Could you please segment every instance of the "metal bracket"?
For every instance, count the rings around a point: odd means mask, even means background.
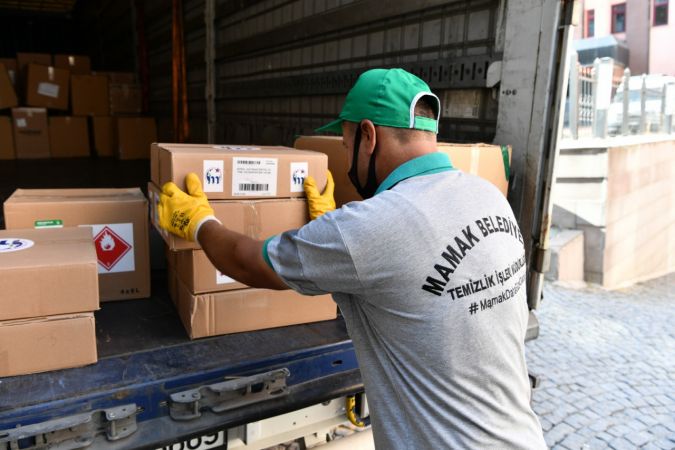
[[[48,448],[50,449],[67,450],[83,448],[89,446],[94,440],[97,435],[104,433],[109,441],[116,441],[132,434],[137,430],[136,416],[138,412],[137,405],[132,403],[112,408],[102,409],[38,423],[0,431],[0,450],[19,450]]]
[[[532,260],[532,268],[536,271],[540,273],[546,273],[550,268],[550,260],[551,250],[542,248],[537,245],[534,249],[534,254]]]
[[[184,421],[199,418],[204,410],[209,410],[215,413],[219,413],[262,401],[269,398],[282,396],[288,394],[288,389],[286,385],[286,380],[290,375],[290,371],[285,368],[251,376],[238,378],[171,394],[170,399],[170,416],[175,420]]]

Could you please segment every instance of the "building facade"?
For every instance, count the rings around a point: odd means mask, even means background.
[[[618,40],[625,42],[629,50],[629,67],[633,74],[656,73],[675,75],[675,50],[673,46],[675,42],[675,0],[580,0],[581,8],[575,38],[580,39],[609,36],[613,36]]]

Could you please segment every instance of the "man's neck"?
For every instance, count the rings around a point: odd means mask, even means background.
[[[394,170],[403,164],[418,157],[437,151],[437,144],[435,140],[419,140],[403,144],[399,144],[388,149],[389,153],[386,158],[378,158],[377,163],[377,179],[378,183],[382,183]]]

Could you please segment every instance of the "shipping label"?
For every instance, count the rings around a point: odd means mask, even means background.
[[[149,191],[151,207],[150,205],[151,213],[151,220],[158,232],[167,237],[169,232],[160,226],[159,211],[160,194],[156,193],[157,192]]]
[[[290,185],[290,192],[303,192],[304,188],[304,181],[308,174],[308,162],[292,162],[290,166],[290,172],[291,176]]]
[[[223,175],[224,175],[223,164],[223,160],[203,160],[203,179],[202,183],[204,192],[223,192],[224,188]]]
[[[34,242],[28,239],[14,238],[4,238],[0,239],[0,253],[6,253],[24,250],[28,249],[34,246]]]
[[[98,261],[98,274],[126,272],[131,272],[135,270],[134,238],[133,235],[133,223],[118,223],[116,224],[102,224],[80,225],[83,226],[91,226],[93,231],[93,235]]]
[[[59,98],[59,89],[60,89],[59,85],[52,83],[45,82],[38,83],[37,93],[41,95],[46,96],[53,98]]]
[[[237,157],[233,158],[232,189],[233,196],[276,196],[277,190],[277,183],[278,161],[276,158],[241,158]]]
[[[34,222],[34,228],[63,228],[63,221],[59,219],[52,219],[50,220],[38,220]]]

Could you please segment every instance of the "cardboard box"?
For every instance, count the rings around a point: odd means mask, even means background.
[[[14,146],[14,142],[12,125],[11,120],[9,117],[0,116],[0,160],[10,160],[16,158]]]
[[[17,62],[16,58],[0,58],[0,64],[4,65],[13,86],[15,87],[18,79],[18,69]]]
[[[136,74],[132,72],[122,72],[100,71],[94,73],[98,75],[106,76],[111,84],[132,84],[137,82]]]
[[[14,376],[82,366],[97,362],[97,357],[94,315],[90,313],[71,315],[61,315],[30,319],[23,319],[0,322],[0,354],[2,358],[0,362],[0,377]]]
[[[506,196],[508,188],[508,176],[510,169],[512,147],[487,144],[459,144],[438,142],[438,150],[448,154],[454,167],[464,172],[479,176],[491,182]],[[335,197],[337,208],[348,202],[362,200],[349,179],[348,175],[349,167],[349,156],[342,144],[342,137],[336,136],[301,136],[294,142],[294,147],[304,149],[318,151],[328,155],[328,167],[331,171],[335,182]],[[508,167],[504,165],[504,153],[507,153]]]
[[[185,284],[178,281],[176,306],[182,321],[191,339],[226,334],[249,331],[335,319],[337,315],[337,306],[330,295],[314,296],[303,296],[292,290],[244,289],[200,295],[193,295]]]
[[[89,56],[79,55],[68,55],[58,54],[54,56],[54,66],[63,69],[68,69],[72,75],[87,75],[91,73],[91,62]]]
[[[68,110],[69,104],[69,81],[70,75],[68,70],[56,68],[52,66],[46,66],[30,63],[27,67],[26,90],[26,104],[30,106],[41,107],[60,110]]]
[[[342,146],[342,137],[328,136],[299,136],[294,143],[294,147],[300,149],[311,150],[321,152],[326,154],[328,158],[328,168],[331,172],[334,179],[335,185],[334,197],[338,208],[348,202],[362,199],[349,179],[348,174],[350,168],[349,163],[349,157],[347,150]]]
[[[95,116],[109,116],[109,111],[108,98],[109,94],[108,87],[108,81],[105,76],[89,75],[73,75],[71,78],[71,93],[72,111],[73,115],[86,116],[90,115]]]
[[[4,216],[7,229],[56,226],[75,227],[87,225],[92,227],[98,263],[99,284],[101,301],[120,300],[149,297],[150,292],[150,280],[147,200],[139,188],[130,189],[56,189],[16,190],[4,205]]]
[[[452,162],[453,166],[463,171],[480,177],[492,183],[506,196],[508,191],[512,150],[510,146],[504,146],[480,143],[474,144],[464,144],[446,143],[438,142],[438,150],[448,154]]]
[[[215,201],[209,202],[214,211],[215,216],[229,229],[246,235],[255,239],[265,239],[276,234],[303,226],[309,220],[306,199],[268,199],[264,200]],[[167,232],[159,227],[158,208],[160,188],[152,183],[148,183],[148,194],[150,198],[150,214],[151,220],[166,242],[170,249],[174,251],[196,249],[200,248],[197,243],[185,240]]]
[[[16,56],[17,66],[19,73],[23,74],[30,63],[46,66],[52,66],[52,58],[51,54],[35,53],[17,53]]]
[[[13,108],[12,113],[14,129],[14,140],[16,159],[50,158],[50,147],[47,116],[47,111],[43,108]]]
[[[142,110],[140,85],[136,84],[110,84],[110,115],[129,114],[140,114]]]
[[[99,157],[111,157],[115,155],[116,143],[116,138],[115,119],[111,117],[99,116],[99,117],[90,117],[92,124],[91,128],[93,133],[94,150]]]
[[[175,265],[174,269],[179,280],[187,286],[191,293],[199,294],[203,293],[233,290],[247,288],[248,286],[233,279],[223,274],[214,267],[209,260],[205,252],[201,250],[188,250],[175,252]]]
[[[150,147],[157,139],[156,123],[154,118],[146,117],[135,117],[123,118],[119,117],[116,122],[117,126],[117,155],[119,159],[127,160],[132,159],[148,159],[150,155]]]
[[[10,108],[18,105],[18,100],[14,88],[13,83],[10,77],[8,72],[5,67],[4,64],[0,63],[0,109]]]
[[[73,157],[89,157],[89,137],[87,123],[87,119],[82,117],[59,116],[49,117],[50,152],[52,157],[56,158]]]
[[[178,279],[176,275],[175,270],[171,266],[167,266],[167,277],[168,275],[167,284],[168,294],[170,299],[171,299],[173,304],[177,307],[178,303]],[[169,251],[170,253],[177,254],[177,252],[173,252]]]
[[[95,311],[99,308],[98,283],[96,264],[96,252],[91,239],[91,228],[55,229],[33,229],[29,227],[10,229],[10,221],[7,221],[8,230],[0,230],[0,320],[9,320],[52,315]]]
[[[276,146],[241,146],[225,145],[157,144],[152,146],[151,163],[151,178],[156,185],[161,186],[166,182],[173,181],[184,190],[184,177],[191,172],[202,175],[203,189],[209,199],[235,199],[304,197],[303,183],[306,176],[311,175],[316,179],[319,189],[323,190],[326,184],[327,156],[321,153]]]
[[[219,201],[211,202],[218,217],[228,229],[244,234],[255,239],[262,240],[289,230],[300,228],[309,221],[306,201],[302,199],[282,199],[284,200],[232,201]],[[202,293],[240,289],[247,286],[223,274],[213,266],[204,251],[200,250],[174,251],[175,256],[173,262],[178,278],[187,285],[192,293]],[[169,241],[174,243],[178,241],[185,244],[197,246],[193,243],[173,236],[160,229],[161,234]],[[155,214],[152,220],[158,221]],[[154,189],[155,195],[158,190]]]

